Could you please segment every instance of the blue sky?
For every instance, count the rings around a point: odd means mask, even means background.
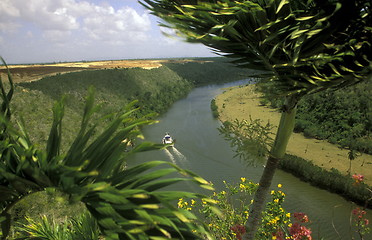
[[[148,11],[135,0],[0,0],[0,54],[9,64],[16,63],[35,63],[94,60],[132,59],[141,58],[190,57],[214,56],[209,49],[202,45],[186,43],[176,39],[171,39],[162,35],[161,30],[157,25],[158,19],[148,13]]]

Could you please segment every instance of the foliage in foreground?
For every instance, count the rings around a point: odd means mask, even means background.
[[[1,237],[5,240],[9,233],[11,225],[11,208],[24,197],[36,192],[44,191],[48,188],[53,188],[69,196],[71,202],[82,202],[91,215],[95,218],[102,234],[107,239],[132,239],[167,238],[194,239],[196,234],[209,236],[203,224],[192,221],[197,219],[195,215],[169,204],[180,197],[206,198],[199,194],[176,191],[162,191],[161,188],[183,181],[191,181],[204,188],[211,189],[210,185],[203,179],[193,173],[166,162],[158,161],[148,162],[129,168],[124,167],[127,155],[143,151],[158,149],[162,146],[148,142],[144,142],[132,148],[129,144],[131,140],[141,137],[138,128],[152,123],[155,121],[134,117],[135,110],[132,104],[127,106],[121,111],[100,122],[92,123],[91,119],[97,109],[95,105],[92,90],[87,98],[80,129],[76,137],[66,153],[61,154],[62,121],[64,114],[64,105],[62,100],[54,105],[53,112],[53,122],[45,149],[39,148],[31,142],[26,130],[21,122],[17,128],[10,122],[11,112],[10,104],[14,90],[12,79],[9,72],[9,89],[5,88],[0,80],[0,96],[2,100],[0,119],[0,210]],[[104,130],[93,137],[96,128],[100,124],[104,124]]]
[[[90,214],[87,212],[76,217],[68,219],[61,223],[57,223],[53,218],[49,218],[44,215],[39,219],[33,219],[26,216],[26,223],[15,227],[17,234],[14,238],[21,239],[25,238],[28,239],[42,239],[69,240],[97,240],[102,238],[97,222]]]
[[[180,198],[177,206],[200,215],[204,219],[211,233],[216,239],[227,240],[241,240],[243,235],[246,231],[245,224],[249,216],[249,208],[253,201],[253,196],[259,185],[242,177],[238,183],[234,184],[230,184],[224,181],[225,189],[219,192],[214,192],[211,198],[217,202],[217,205],[221,213],[217,215],[215,211],[211,211],[210,204],[193,199],[188,199]],[[306,214],[301,212],[297,212],[291,213],[285,210],[283,206],[286,195],[282,190],[282,185],[278,184],[276,189],[270,192],[270,200],[266,203],[263,217],[256,234],[255,239],[260,240],[270,240],[274,239],[279,240],[289,239],[298,240],[312,240],[312,232],[308,225],[311,221]],[[369,221],[365,216],[366,212],[363,208],[357,207],[352,210],[350,220],[350,234],[359,237],[354,239],[358,239],[363,240],[365,235],[370,232]]]
[[[204,202],[199,202],[192,199],[187,200],[183,198],[179,199],[178,206],[187,210],[199,212],[205,219],[211,232],[216,239],[234,240],[238,239],[241,240],[243,235],[246,231],[244,226],[249,216],[249,208],[253,201],[252,197],[257,189],[258,184],[246,180],[246,178],[241,178],[240,182],[234,185],[224,182],[226,189],[220,192],[216,192],[210,197],[216,201],[222,215],[217,215],[210,209],[210,205]],[[282,207],[285,199],[285,194],[281,189],[282,185],[278,184],[278,190],[271,190],[271,200],[267,202],[263,214],[263,218],[257,233],[255,239],[294,239],[298,240],[305,239],[311,239],[311,230],[305,226],[308,221],[307,215],[300,213],[296,213],[292,214],[288,212]]]

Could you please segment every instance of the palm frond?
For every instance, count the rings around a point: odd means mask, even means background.
[[[323,90],[327,88],[338,87],[354,84],[371,75],[371,48],[372,37],[370,4],[368,0],[308,1],[298,1],[276,0],[265,1],[261,0],[214,1],[210,0],[192,1],[172,0],[142,0],[141,3],[155,15],[165,21],[161,25],[176,30],[178,35],[190,42],[196,42],[201,43],[209,47],[218,54],[239,59],[233,62],[241,66],[270,72],[272,76],[266,80],[278,86],[276,92],[278,96],[295,94],[299,96]]]
[[[157,150],[164,146],[147,142],[142,142],[133,148],[128,145],[131,140],[142,137],[139,128],[155,121],[144,118],[139,119],[133,116],[138,109],[133,109],[134,102],[116,114],[95,124],[90,124],[93,114],[99,109],[94,104],[93,90],[89,90],[89,94],[87,98],[80,130],[66,154],[61,154],[60,149],[62,133],[62,123],[64,112],[63,100],[58,102],[54,105],[53,112],[54,119],[51,128],[46,148],[41,150],[31,142],[23,125],[20,125],[19,130],[10,123],[10,102],[13,90],[12,83],[9,79],[11,87],[8,93],[2,83],[0,89],[3,102],[0,114],[1,137],[0,142],[0,204],[1,208],[0,219],[2,230],[2,234],[5,238],[9,233],[11,218],[9,211],[11,207],[24,197],[38,191],[43,191],[47,188],[53,188],[68,195],[71,201],[82,201],[96,221],[101,232],[105,237],[115,239],[162,239],[166,238],[181,239],[197,239],[201,236],[208,238],[207,228],[192,214],[176,207],[176,202],[180,196],[185,196],[204,198],[203,195],[185,192],[174,192],[162,190],[164,188],[182,181],[190,181],[201,187],[211,189],[207,181],[195,174],[170,163],[159,161],[146,163],[130,168],[125,167],[126,156],[142,151]],[[58,239],[59,229],[64,226],[55,225],[44,217],[40,223],[32,222],[22,230],[41,238]],[[104,130],[98,134],[94,135],[97,124],[106,124]]]

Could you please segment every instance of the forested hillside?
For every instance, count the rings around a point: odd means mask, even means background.
[[[335,91],[326,91],[318,94],[310,95],[303,99],[299,104],[295,131],[302,131],[305,136],[323,139],[327,139],[330,143],[339,144],[343,147],[350,148],[367,153],[372,154],[372,88],[371,81],[366,81],[357,85]]]
[[[362,152],[372,154],[372,89],[371,80],[367,80],[356,85],[336,90],[330,90],[306,96],[299,103],[296,117],[295,132],[303,132],[305,136],[320,139],[327,139],[330,143],[338,144],[345,148],[350,148]],[[260,102],[263,104],[269,104],[275,108],[279,108],[282,104],[277,100],[270,97],[270,86],[261,86],[261,90],[265,92],[265,98]]]
[[[41,145],[47,139],[52,119],[52,107],[54,102],[60,100],[64,95],[66,103],[64,122],[64,143],[65,147],[72,140],[80,123],[83,110],[85,96],[89,87],[93,86],[96,90],[96,103],[101,104],[100,116],[114,113],[131,101],[138,100],[137,106],[141,109],[138,113],[142,115],[153,113],[160,114],[166,111],[172,103],[186,95],[198,82],[209,83],[216,83],[216,76],[221,76],[217,82],[225,82],[243,79],[246,71],[238,70],[224,60],[222,61],[218,58],[210,58],[208,62],[202,61],[191,63],[174,64],[148,70],[139,68],[92,70],[62,74],[44,78],[38,81],[17,84],[15,95],[12,104],[14,120],[23,119],[32,139]]]
[[[246,79],[247,76],[260,75],[257,71],[244,68],[238,68],[229,62],[231,60],[224,58],[221,57],[217,58],[199,58],[194,62],[189,62],[181,64],[177,63],[166,63],[165,65],[169,68],[176,72],[180,76],[186,79],[197,86],[205,85],[212,83],[223,83],[228,82],[232,80],[237,80]]]

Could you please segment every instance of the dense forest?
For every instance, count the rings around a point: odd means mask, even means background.
[[[52,118],[52,110],[53,103],[59,100],[64,96],[66,105],[65,107],[64,128],[66,128],[63,144],[67,147],[79,126],[86,95],[89,87],[93,86],[96,90],[95,101],[102,106],[99,117],[114,113],[132,101],[137,101],[136,106],[140,108],[139,115],[156,114],[164,113],[172,103],[188,94],[191,89],[195,86],[210,83],[219,83],[243,79],[247,74],[247,70],[238,70],[232,65],[228,64],[225,58],[208,58],[206,59],[196,59],[192,62],[184,63],[172,63],[161,67],[148,70],[139,68],[92,70],[62,74],[46,77],[38,81],[18,83],[12,104],[14,119],[19,121],[22,117],[30,136],[37,143],[42,144],[46,141]]]
[[[371,79],[349,87],[336,90],[331,89],[326,91],[306,96],[299,103],[296,117],[295,132],[302,132],[307,137],[321,139],[325,139],[334,144],[338,144],[342,147],[359,151],[365,153],[372,154],[372,90]],[[259,89],[265,93],[261,103],[276,108],[281,108],[281,102],[270,95],[270,86],[259,86]]]

